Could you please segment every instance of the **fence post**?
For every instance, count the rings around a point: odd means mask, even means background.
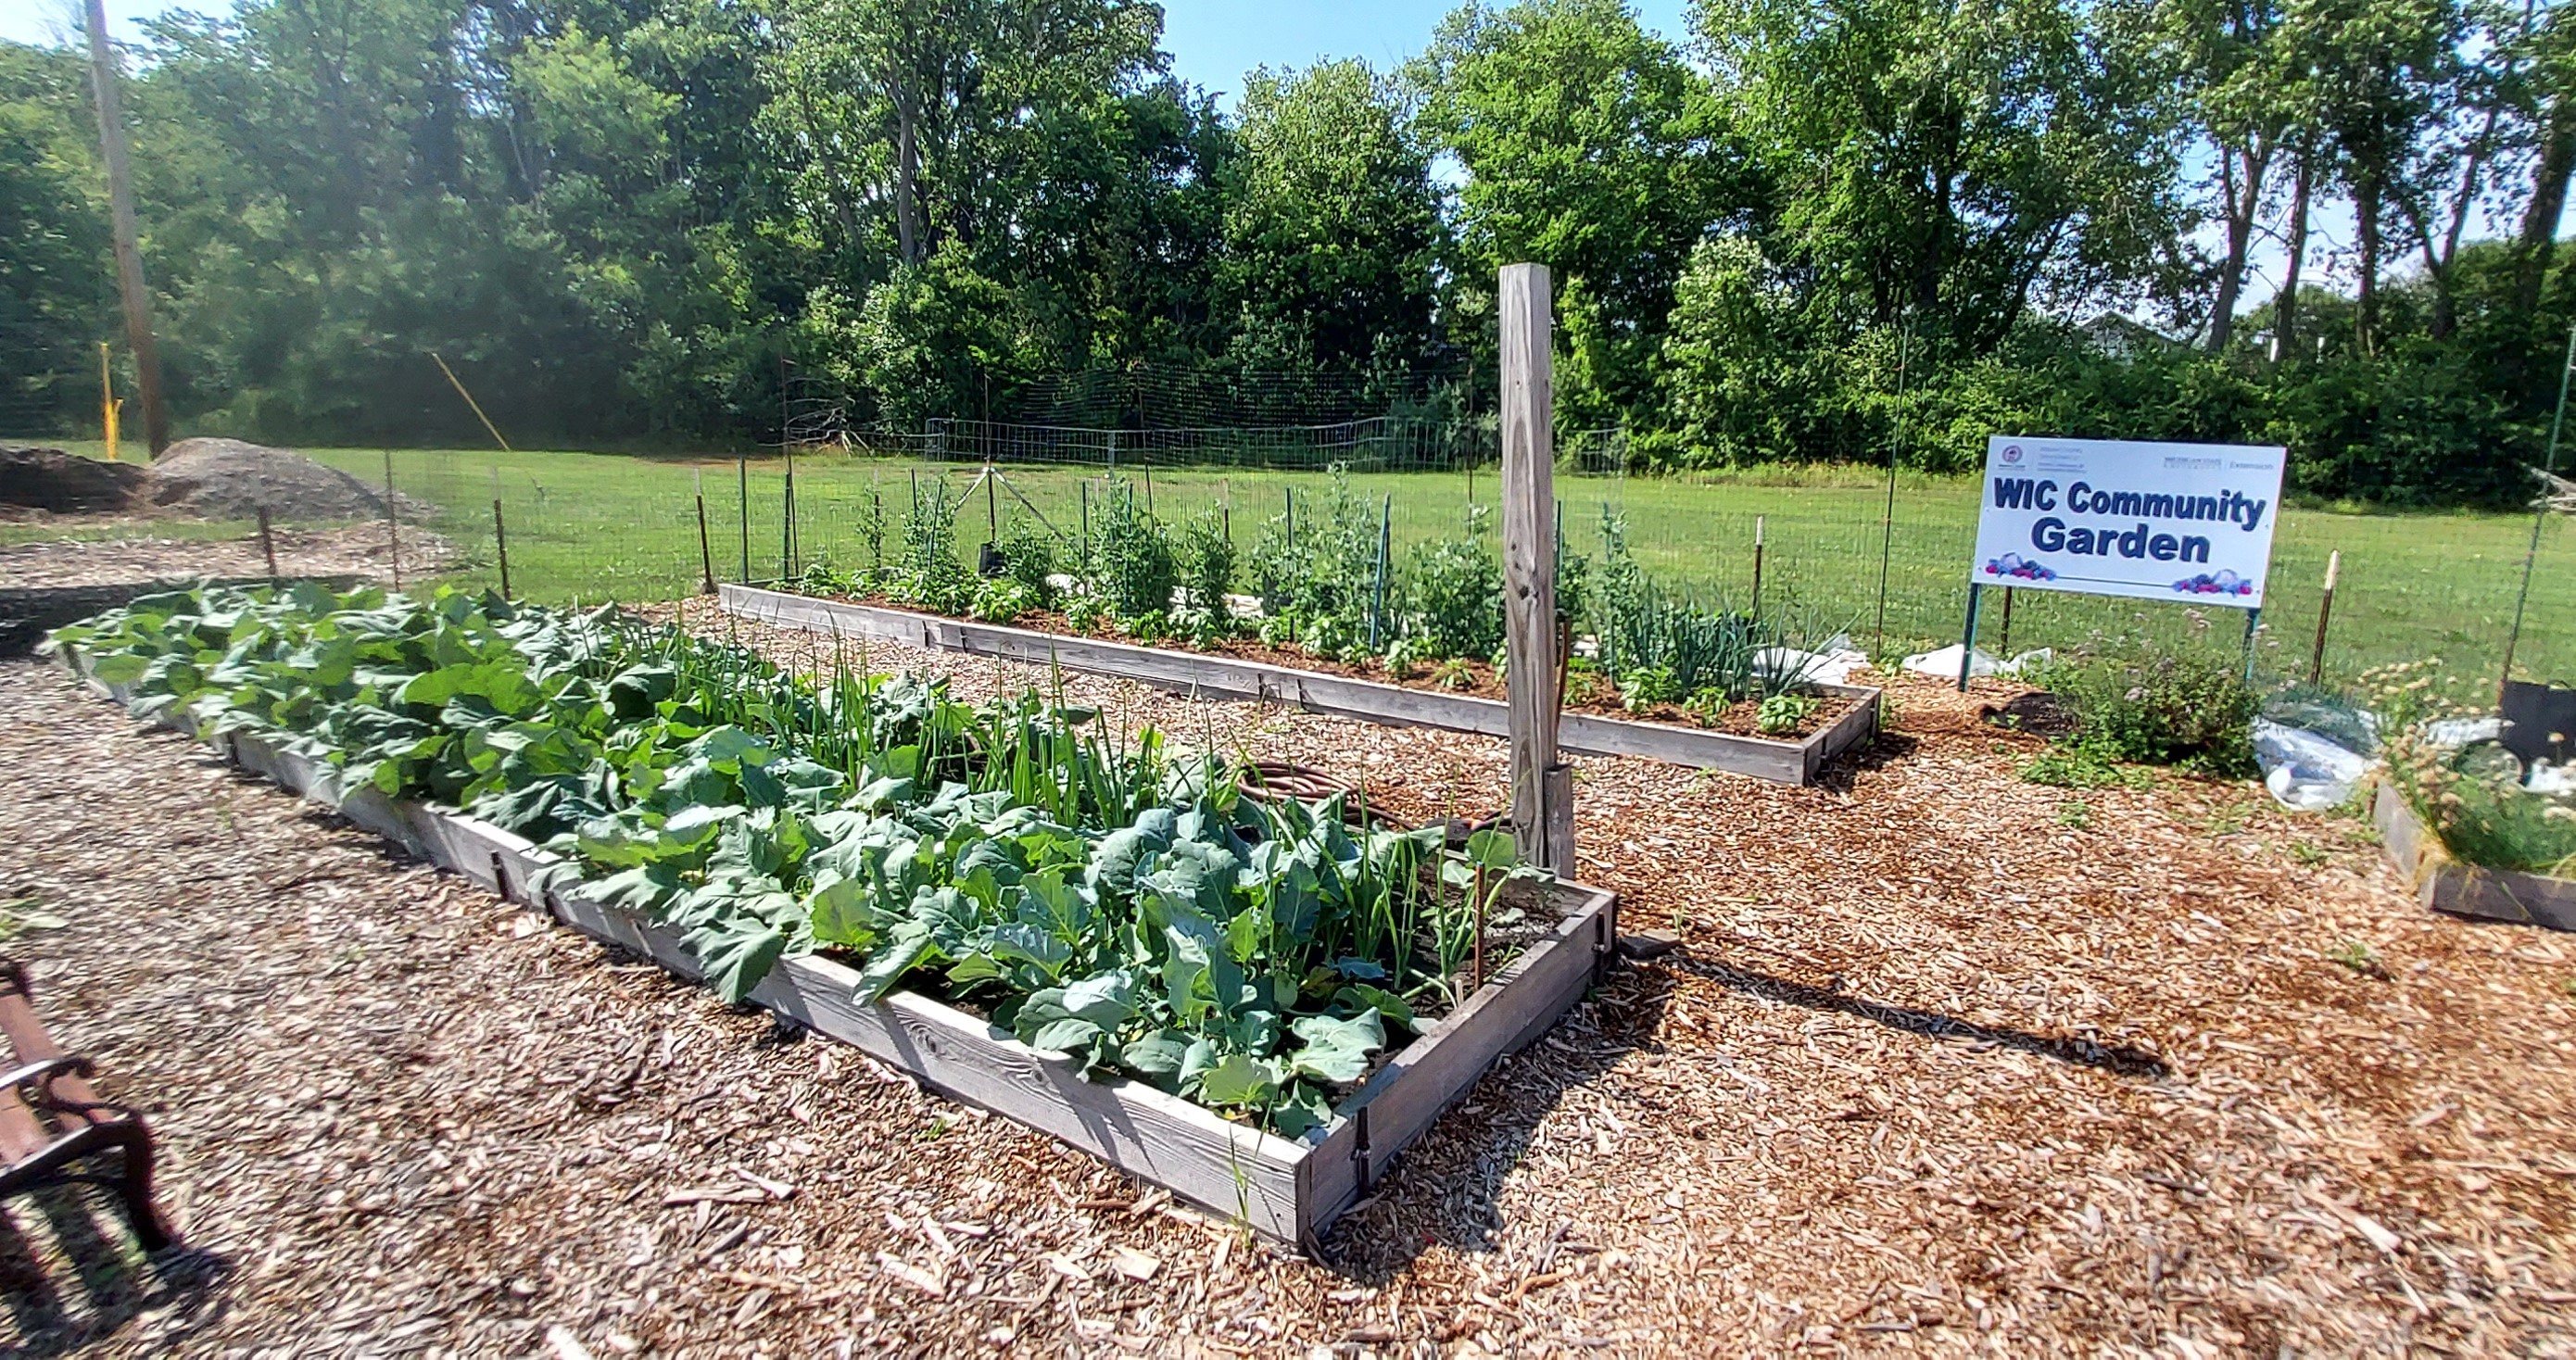
[[[398,592],[402,587],[399,541],[399,524],[394,475],[392,450],[387,449],[384,454],[384,487],[385,509],[388,525],[389,562],[392,585]]]
[[[711,595],[718,593],[712,570],[711,549],[703,490],[702,468],[693,466],[693,487],[702,558],[702,594]]]
[[[259,540],[271,586],[280,585],[280,575],[272,533],[270,511],[264,503],[257,507],[257,519]]]
[[[495,465],[492,469],[493,496],[492,503],[495,532],[500,595],[505,599],[512,599],[499,469]]]
[[[1553,489],[1551,275],[1543,264],[1514,264],[1501,269],[1499,288],[1504,564],[1511,807],[1517,849],[1523,861],[1566,877],[1573,872],[1572,807],[1551,807],[1550,788],[1569,789],[1557,750],[1558,634],[1555,595],[1555,500]]]
[[[2339,573],[2340,553],[2336,550],[2331,552],[2325,579],[2316,634],[2313,647],[2309,683],[2312,687],[2321,684],[2322,664]]]
[[[737,456],[738,484],[738,502],[741,520],[741,541],[740,580],[747,585],[752,579],[750,561],[749,542],[747,456]]]

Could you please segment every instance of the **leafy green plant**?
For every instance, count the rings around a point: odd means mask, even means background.
[[[1058,554],[1062,544],[1052,530],[1026,516],[1014,517],[1003,527],[998,544],[1009,579],[1020,584],[1041,608],[1053,601],[1054,591],[1049,579],[1058,571]]]
[[[1092,587],[1109,611],[1122,625],[1167,615],[1181,582],[1179,557],[1170,533],[1139,503],[1134,485],[1113,478],[1094,521],[1087,576]]]
[[[1375,599],[1380,522],[1378,507],[1351,483],[1347,466],[1333,466],[1329,484],[1322,496],[1291,494],[1285,511],[1267,524],[1246,561],[1251,582],[1261,599],[1266,622],[1262,636],[1273,645],[1297,645],[1314,654],[1337,660],[1359,660],[1368,653],[1369,622]]]
[[[1616,680],[1624,697],[1645,673],[1659,673],[1644,683],[1649,692],[1663,692],[1668,675],[1672,700],[1704,690],[1718,690],[1729,702],[1798,691],[1806,679],[1765,664],[1765,654],[1779,655],[1774,649],[1812,650],[1790,636],[1777,616],[1760,620],[1722,608],[1706,609],[1653,581],[1629,551],[1624,520],[1605,508],[1601,528],[1603,547],[1601,563],[1584,588],[1587,615],[1599,643],[1598,665]]]
[[[1620,676],[1618,683],[1622,706],[1632,713],[1642,713],[1663,705],[1677,702],[1685,697],[1685,689],[1671,667],[1662,665],[1633,667]]]
[[[672,927],[728,1000],[745,996],[783,957],[828,948],[859,967],[861,1000],[911,985],[980,1009],[1016,1037],[1294,1135],[1329,1118],[1333,1092],[1361,1079],[1394,1034],[1464,995],[1459,971],[1481,929],[1511,916],[1501,890],[1522,877],[1504,836],[1471,840],[1466,860],[1443,856],[1443,834],[1354,827],[1339,803],[1243,797],[1232,766],[1214,754],[1176,755],[1152,729],[1126,736],[1055,696],[1024,691],[975,708],[949,700],[943,682],[861,675],[840,662],[809,682],[743,649],[604,610],[574,615],[449,591],[418,601],[369,588],[340,596],[307,584],[288,591],[210,589],[154,595],[51,636],[100,679],[127,687],[142,710],[180,713],[210,732],[251,731],[327,766],[337,784],[459,809],[538,839],[561,860],[548,882],[585,878],[590,896]]]
[[[2364,976],[2384,980],[2389,976],[2377,952],[2366,942],[2355,939],[2346,939],[2324,952],[2328,959]]]
[[[1236,551],[1219,517],[1212,513],[1197,517],[1182,528],[1176,548],[1178,578],[1184,605],[1174,619],[1193,640],[1205,645],[1234,631],[1235,621],[1228,599],[1236,569]]]
[[[940,478],[925,492],[917,490],[903,526],[903,554],[886,581],[887,593],[902,602],[937,613],[963,613],[972,600],[976,578],[958,554],[955,536],[955,508],[946,498],[946,479]]]
[[[2078,725],[2066,742],[2105,762],[2176,766],[2223,778],[2245,777],[2256,770],[2250,732],[2261,699],[2246,682],[2236,661],[2209,648],[2163,646],[2142,639],[2098,636],[2087,644],[2041,666],[2031,678],[2071,709]]]
[[[992,623],[1008,623],[1042,605],[1041,593],[1016,577],[1007,575],[978,581],[968,608],[969,617]]]
[[[2123,768],[2086,748],[2051,746],[2022,765],[2018,774],[2025,782],[2056,787],[2082,789],[2116,787],[2142,788],[2146,781],[2143,775]]]
[[[1821,701],[1811,696],[1783,692],[1766,697],[1758,707],[1756,722],[1757,730],[1766,735],[1780,735],[1794,732],[1811,719],[1821,706]]]
[[[1417,544],[1407,554],[1396,590],[1400,635],[1410,658],[1434,661],[1455,657],[1486,657],[1503,647],[1503,581],[1499,553],[1490,529],[1490,510],[1482,505],[1470,508],[1461,534]]]
[[[2058,825],[2071,829],[2081,830],[2089,828],[2091,821],[2091,809],[2085,801],[2069,799],[2059,805],[2056,818]]]

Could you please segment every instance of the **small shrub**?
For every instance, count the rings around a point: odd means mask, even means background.
[[[1233,543],[1226,537],[1221,519],[1213,513],[1202,515],[1183,527],[1177,546],[1177,570],[1184,603],[1182,615],[1174,620],[1185,625],[1185,631],[1202,645],[1235,632],[1235,621],[1227,601],[1235,573],[1236,553]]]
[[[1041,606],[1042,600],[1038,592],[1012,576],[1004,576],[978,582],[967,612],[976,620],[993,623],[1008,623]]]
[[[1434,684],[1446,689],[1463,691],[1472,688],[1474,683],[1474,673],[1469,662],[1463,658],[1451,658],[1440,663],[1434,670],[1431,677]]]
[[[1622,705],[1631,713],[1641,713],[1660,705],[1679,702],[1686,694],[1670,667],[1658,665],[1639,667],[1622,674],[1619,684]]]
[[[1114,481],[1099,513],[1095,516],[1089,575],[1092,587],[1111,614],[1123,622],[1162,616],[1172,607],[1174,593],[1180,584],[1179,558],[1170,534],[1139,502],[1132,485]]]
[[[1417,544],[1410,550],[1400,580],[1398,612],[1402,634],[1415,655],[1428,660],[1489,655],[1504,644],[1503,578],[1500,558],[1489,530],[1490,510],[1479,505],[1470,509],[1462,534]],[[1572,617],[1560,600],[1560,612]]]
[[[1009,578],[1027,589],[1041,607],[1052,600],[1053,591],[1048,578],[1058,570],[1057,558],[1061,544],[1054,533],[1031,519],[1021,517],[1013,520],[1003,529],[999,544]]]
[[[2476,866],[2576,877],[2576,798],[2538,794],[2522,786],[2523,771],[2517,758],[2492,741],[2451,748],[2430,741],[2425,724],[2474,711],[2460,693],[2461,678],[2436,659],[2376,669],[2362,676],[2362,686],[2386,733],[2385,754],[2390,777],[2418,815],[2456,858]]]
[[[2234,660],[2203,649],[2172,650],[2132,640],[2099,640],[2041,668],[2036,680],[2074,711],[2077,727],[2068,744],[2103,762],[2178,766],[2221,778],[2247,777],[2257,770],[2249,731],[2261,700],[2245,682]]]
[[[942,478],[925,494],[917,495],[904,523],[904,554],[886,582],[887,592],[900,601],[937,613],[961,614],[972,601],[976,578],[956,552],[954,507],[945,499],[946,483]]]

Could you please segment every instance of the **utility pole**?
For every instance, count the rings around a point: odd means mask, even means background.
[[[85,0],[85,22],[103,157],[110,188],[114,253],[129,345],[135,362],[149,450],[158,458],[170,442],[169,424],[162,391],[162,376],[139,249],[139,231],[118,90],[119,72],[108,39],[103,0]]]

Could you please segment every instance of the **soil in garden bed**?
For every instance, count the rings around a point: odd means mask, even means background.
[[[1002,626],[1129,644],[1218,655],[1257,663],[1343,676],[1423,691],[1506,701],[1507,687],[1497,668],[1487,661],[1463,658],[1446,662],[1417,664],[1399,675],[1376,659],[1350,663],[1317,656],[1304,650],[1270,645],[1254,637],[1230,637],[1207,649],[1180,638],[1142,640],[1107,628],[1080,631],[1059,611],[1029,611]],[[1739,700],[1706,721],[1676,704],[1655,704],[1634,712],[1624,705],[1615,684],[1606,675],[1577,669],[1568,672],[1564,708],[1566,712],[1797,743],[1831,727],[1862,701],[1848,696],[1818,695],[1815,709],[1791,731],[1765,734],[1758,729],[1758,700]],[[816,596],[913,613],[927,613],[915,606],[882,597]]]

